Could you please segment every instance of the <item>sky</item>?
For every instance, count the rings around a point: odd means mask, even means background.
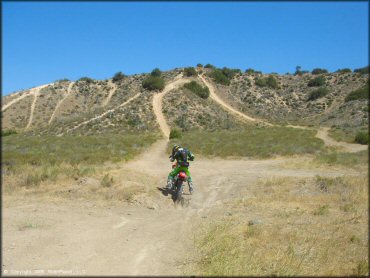
[[[282,74],[295,71],[296,66],[301,66],[302,70],[311,70],[315,68],[323,68],[334,71],[340,68],[359,68],[368,65],[369,2],[185,2],[22,2],[2,1],[2,95],[67,78],[73,81],[85,76],[97,79],[109,79],[119,70],[127,75],[148,72],[157,67],[164,71],[178,67],[193,66],[199,63],[244,70],[250,68],[267,73],[276,72]]]

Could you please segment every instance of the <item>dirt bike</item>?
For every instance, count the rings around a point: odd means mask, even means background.
[[[175,197],[174,201],[177,202],[181,201],[184,188],[184,182],[188,181],[187,180],[187,176],[185,172],[184,171],[180,171],[175,177],[172,184],[172,190],[176,191],[175,192],[174,199]],[[172,168],[176,168],[176,164],[174,164],[173,163]]]

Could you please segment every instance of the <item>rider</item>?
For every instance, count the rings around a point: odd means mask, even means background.
[[[193,187],[192,179],[190,173],[188,169],[189,165],[188,159],[191,161],[195,160],[194,159],[194,155],[187,149],[175,144],[173,147],[171,156],[169,157],[172,163],[175,159],[177,161],[176,166],[173,170],[169,173],[167,183],[167,189],[171,189],[173,180],[176,175],[181,171],[185,172],[188,178],[187,180],[189,188],[189,192],[192,194],[194,190],[194,185]]]

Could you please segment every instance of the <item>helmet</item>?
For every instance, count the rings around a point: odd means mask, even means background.
[[[180,146],[176,144],[174,144],[173,147],[172,151],[173,153],[177,151],[179,148],[180,150]]]

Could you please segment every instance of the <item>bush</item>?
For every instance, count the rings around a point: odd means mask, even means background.
[[[106,187],[110,187],[112,186],[114,182],[113,177],[110,177],[109,174],[105,174],[100,183],[102,185],[100,186]]]
[[[329,72],[325,69],[317,68],[316,68],[312,70],[312,74],[314,75],[319,74],[324,74]]]
[[[315,78],[310,80],[307,85],[310,87],[317,87],[321,86],[325,84],[325,78],[321,77],[317,77]]]
[[[80,77],[82,78],[78,79],[78,81],[85,81],[87,83],[92,83],[95,81],[91,78],[87,77]]]
[[[348,102],[353,100],[364,99],[369,99],[369,86],[367,83],[367,85],[363,87],[349,93],[345,99],[345,102]]]
[[[237,74],[241,74],[241,70],[239,69],[231,69],[229,68],[225,67],[221,69],[216,69],[216,68],[210,73],[210,77],[214,79],[215,82],[224,85],[228,85],[230,84],[230,80]]]
[[[143,88],[153,91],[154,90],[159,90],[159,91],[163,90],[165,86],[165,82],[164,79],[158,76],[149,75],[147,78],[143,80],[142,84]]]
[[[215,69],[215,66],[212,65],[208,63],[208,65],[207,63],[204,67],[206,68]]]
[[[7,130],[3,130],[1,131],[1,135],[2,137],[7,136],[14,134],[18,134],[17,133],[15,130],[11,129]]]
[[[196,66],[199,68],[202,68],[204,66],[200,63],[199,62]]]
[[[208,98],[210,93],[208,87],[203,87],[196,82],[194,81],[192,81],[183,85],[184,88],[188,89],[200,97],[204,99]]]
[[[279,88],[278,87],[278,84],[274,76],[270,76],[265,78],[260,78],[255,81],[255,84],[260,87],[269,87],[275,89]]]
[[[160,68],[156,68],[152,70],[151,75],[151,76],[156,77],[160,77],[162,73],[159,69]]]
[[[369,144],[369,136],[368,132],[364,132],[360,131],[359,133],[358,131],[355,137],[355,142],[357,143],[366,145]]]
[[[249,68],[245,70],[245,73],[250,74],[256,73],[255,72],[255,70],[251,68]]]
[[[369,72],[369,66],[365,66],[367,67],[359,68],[354,70],[355,73],[366,74],[370,73]]]
[[[352,71],[352,70],[348,68],[343,68],[345,69],[339,69],[335,72],[340,73],[351,73]]]
[[[186,77],[197,76],[197,73],[194,67],[186,67],[188,68],[184,68],[184,74]]]
[[[122,80],[126,77],[122,72],[118,72],[113,76],[112,80],[113,82],[117,82]]]
[[[224,85],[228,85],[230,84],[230,80],[229,79],[222,71],[223,70],[218,69],[214,69],[210,74],[209,76],[217,83]]]
[[[182,137],[181,135],[181,131],[177,129],[171,129],[169,137],[169,139],[181,138]]]
[[[326,96],[329,92],[330,91],[326,88],[320,88],[311,92],[308,98],[308,101],[316,100],[316,99]]]

